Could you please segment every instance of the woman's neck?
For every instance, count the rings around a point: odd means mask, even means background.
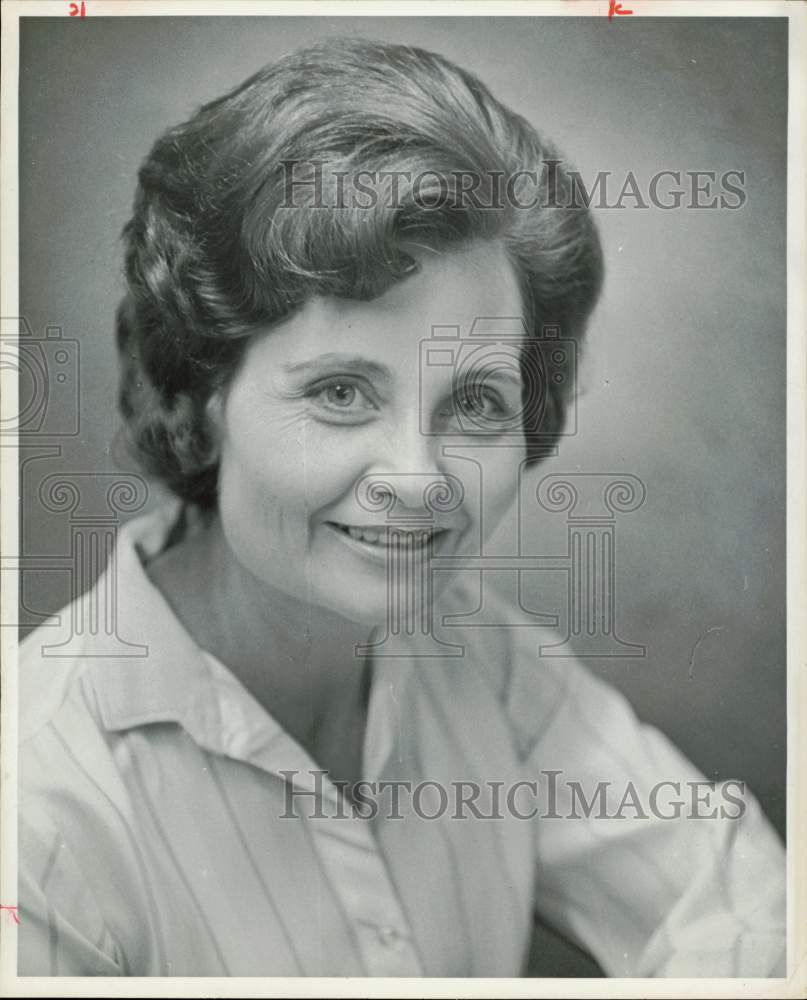
[[[146,569],[153,583],[158,587],[195,641],[227,666],[258,701],[294,736],[305,741],[305,734],[316,731],[319,720],[330,714],[359,706],[366,694],[366,664],[353,653],[356,643],[366,643],[371,627],[350,621],[259,581],[237,562],[228,545],[217,516],[148,563]]]

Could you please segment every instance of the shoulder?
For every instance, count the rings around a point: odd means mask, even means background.
[[[91,655],[88,644],[74,636],[67,647],[58,645],[65,632],[58,626],[39,628],[24,639],[18,649],[18,779],[21,820],[29,820],[35,828],[44,828],[46,815],[57,826],[80,815],[96,812],[111,803],[126,809],[126,802],[108,731],[103,723],[93,672],[96,666],[104,667],[105,663]],[[62,624],[70,623],[71,605],[59,613]]]
[[[148,638],[161,634],[173,627],[170,612],[150,584],[141,561],[141,555],[151,556],[160,550],[183,510],[172,501],[129,521],[119,529],[114,554],[94,584],[27,636],[18,646],[19,737],[20,745],[41,738],[43,731],[58,721],[84,724],[91,729],[101,721],[94,687],[106,673],[111,685],[118,673],[113,668],[144,656],[149,647]]]
[[[34,739],[66,709],[67,704],[83,701],[83,688],[88,662],[79,648],[66,655],[60,655],[59,648],[60,623],[70,618],[72,606],[68,606],[24,638],[18,647],[19,737],[20,748]]]

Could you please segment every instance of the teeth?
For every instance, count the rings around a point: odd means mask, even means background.
[[[390,545],[389,537],[386,529],[365,528],[341,524],[335,525],[355,540],[359,540],[371,545]],[[424,527],[411,532],[402,532],[403,537],[401,541],[405,540],[406,534],[410,534],[415,545],[421,545],[433,540],[434,536],[442,530]]]
[[[373,529],[365,529],[348,526],[347,530],[352,538],[375,544],[379,543],[380,531]]]

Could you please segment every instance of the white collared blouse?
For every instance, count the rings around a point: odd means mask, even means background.
[[[225,666],[195,644],[146,575],[142,562],[162,550],[178,510],[173,503],[123,526],[113,562],[95,588],[117,586],[118,630],[134,654],[109,656],[100,633],[72,637],[68,655],[59,654],[59,635],[71,629],[71,608],[24,640],[20,654],[19,842],[19,974],[157,976],[522,976],[536,913],[588,951],[609,976],[763,976],[784,974],[784,849],[754,799],[718,783],[710,803],[702,776],[659,731],[639,722],[625,698],[575,660],[540,658],[534,628],[468,629],[462,658],[375,658],[363,758],[364,798],[351,803]]]

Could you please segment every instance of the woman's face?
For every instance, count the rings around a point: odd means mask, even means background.
[[[220,430],[219,511],[231,554],[259,582],[360,623],[382,624],[387,610],[387,565],[392,555],[416,565],[426,558],[464,553],[480,555],[482,541],[496,526],[513,500],[526,447],[520,424],[522,392],[516,359],[523,332],[513,320],[524,312],[515,274],[499,244],[487,244],[460,251],[421,256],[421,269],[371,302],[316,297],[284,322],[253,338],[218,410]],[[466,378],[445,350],[425,352],[434,327],[456,327],[467,344],[476,317],[501,317],[512,338],[505,347],[482,339]],[[433,577],[439,586],[451,577],[442,571]]]

